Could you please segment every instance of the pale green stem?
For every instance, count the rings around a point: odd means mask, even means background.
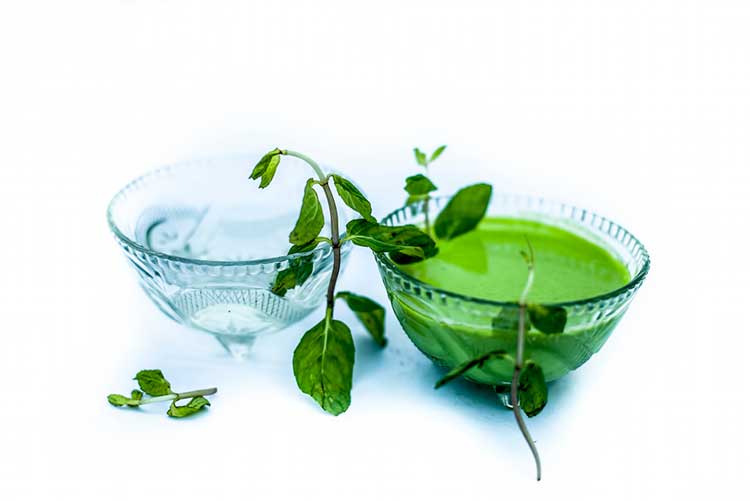
[[[142,405],[160,402],[180,400],[200,396],[212,395],[217,393],[217,388],[209,388],[207,389],[203,389],[180,393],[171,393],[167,395],[147,398],[140,400],[139,405]]]
[[[335,289],[337,280],[340,272],[341,260],[341,243],[339,237],[339,219],[335,199],[329,185],[329,176],[326,176],[318,164],[311,158],[301,153],[290,150],[281,150],[282,154],[298,158],[309,164],[316,173],[325,194],[330,215],[331,237],[331,244],[333,255],[333,265],[327,293],[327,316],[329,309],[332,318],[335,301]]]
[[[321,183],[328,181],[323,171],[320,167],[314,160],[307,156],[301,153],[295,151],[289,150],[281,150],[282,154],[298,158],[304,161],[312,167],[319,179]]]
[[[537,481],[541,480],[541,464],[540,457],[530,433],[524,422],[518,399],[518,388],[520,376],[524,361],[525,332],[526,312],[527,308],[526,301],[534,280],[534,256],[533,249],[527,239],[529,254],[527,257],[528,274],[526,283],[519,300],[519,325],[518,329],[516,357],[511,387],[511,402],[514,414],[517,424],[525,439],[531,451],[535,461],[537,473]]]

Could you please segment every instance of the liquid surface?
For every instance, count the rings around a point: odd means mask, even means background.
[[[531,242],[535,256],[535,277],[528,300],[532,302],[551,303],[584,299],[616,290],[631,279],[626,267],[606,250],[568,231],[546,224],[529,220],[502,218],[485,218],[477,229],[452,240],[439,242],[440,253],[427,261],[400,267],[408,274],[435,287],[478,298],[500,301],[517,301],[526,282],[528,269],[519,251],[527,249],[526,238]]]

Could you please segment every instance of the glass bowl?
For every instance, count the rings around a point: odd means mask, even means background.
[[[289,255],[288,235],[295,223],[301,203],[304,181],[312,175],[302,162],[285,161],[271,186],[263,190],[248,178],[253,164],[261,155],[192,161],[164,167],[134,180],[113,197],[107,212],[109,227],[137,275],[140,285],[150,298],[167,316],[180,323],[211,334],[232,354],[241,358],[247,354],[256,336],[262,333],[279,330],[304,318],[324,301],[333,261],[330,245],[322,243],[312,251]],[[310,275],[300,284],[284,288],[276,280],[302,269],[301,276]],[[350,252],[351,244],[342,245],[342,266]]]
[[[566,309],[567,321],[563,334],[546,335],[532,327],[526,337],[525,355],[540,364],[547,381],[553,381],[582,365],[601,348],[625,312],[649,271],[650,260],[646,249],[633,235],[617,224],[590,211],[540,198],[517,195],[495,194],[488,210],[488,215],[529,219],[553,225],[574,233],[606,249],[625,265],[632,279],[627,284],[606,294],[585,299],[553,304]],[[407,335],[420,351],[443,368],[451,368],[493,350],[503,350],[515,355],[517,331],[493,331],[492,322],[504,309],[517,314],[518,304],[469,297],[432,286],[404,273],[385,253],[375,253],[376,259],[394,312]],[[467,378],[477,383],[498,386],[511,384],[513,365],[502,360],[491,360],[465,374]],[[389,225],[415,224],[423,226],[422,202],[395,211],[383,219],[383,223]],[[438,211],[447,202],[448,198],[434,198],[429,203],[430,219],[434,221]]]

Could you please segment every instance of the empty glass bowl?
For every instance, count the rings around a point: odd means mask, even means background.
[[[248,176],[259,155],[196,161],[164,167],[135,180],[122,189],[111,201],[107,214],[109,227],[137,275],[142,288],[159,308],[175,321],[211,334],[235,356],[244,357],[258,334],[281,329],[305,317],[323,302],[332,266],[332,253],[329,245],[321,244],[311,251],[288,256],[288,235],[294,225],[301,203],[305,180],[312,175],[305,163],[285,158],[272,185],[262,190]],[[291,268],[308,277],[300,285],[284,284],[279,280],[289,273]],[[352,245],[346,243],[342,248],[342,260],[346,260]]]
[[[643,245],[624,228],[592,212],[568,205],[525,196],[495,194],[487,215],[519,218],[539,221],[566,229],[610,251],[629,271],[631,280],[624,286],[605,294],[581,300],[557,303],[567,311],[567,322],[563,334],[547,335],[532,328],[526,337],[525,355],[540,364],[548,381],[557,379],[580,366],[601,348],[627,309],[634,295],[647,275],[650,264],[649,256]],[[517,331],[498,331],[492,327],[493,319],[504,310],[518,311],[517,304],[470,297],[434,287],[407,274],[391,261],[386,254],[378,253],[376,259],[394,311],[406,333],[419,350],[442,367],[451,368],[493,350],[504,350],[512,355],[516,352]],[[491,360],[467,373],[467,378],[479,383],[498,386],[510,384],[513,365],[503,360]],[[423,224],[422,203],[398,209],[384,219],[384,225]],[[435,198],[429,204],[430,219],[434,221],[439,209],[447,202],[447,198]]]

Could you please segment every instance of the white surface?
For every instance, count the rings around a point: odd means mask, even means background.
[[[0,351],[3,409],[0,415],[0,481],[4,499],[546,499],[748,499],[747,364],[747,230],[750,146],[750,4],[742,1],[403,2],[171,2],[5,2],[0,9],[0,142],[3,154],[0,169],[3,347]],[[229,361],[214,341],[171,323],[146,301],[108,233],[103,215],[109,198],[128,180],[161,163],[201,155],[279,146],[296,148],[350,174],[370,193],[381,216],[399,201],[402,177],[414,171],[410,147],[450,146],[432,172],[444,191],[484,178],[501,190],[538,193],[597,210],[630,228],[652,251],[653,273],[604,350],[552,390],[549,408],[529,423],[543,457],[544,481],[534,482],[532,460],[508,413],[488,395],[461,384],[432,391],[439,372],[410,345],[391,315],[388,320],[389,348],[378,353],[358,329],[353,406],[339,418],[327,416],[297,390],[291,372],[291,351],[306,324],[260,341],[249,364]],[[218,385],[211,410],[195,420],[170,421],[159,407],[140,413],[112,409],[103,398],[108,392],[130,390],[132,373],[147,367],[161,367],[179,389]],[[341,285],[385,299],[370,255],[358,250]]]

